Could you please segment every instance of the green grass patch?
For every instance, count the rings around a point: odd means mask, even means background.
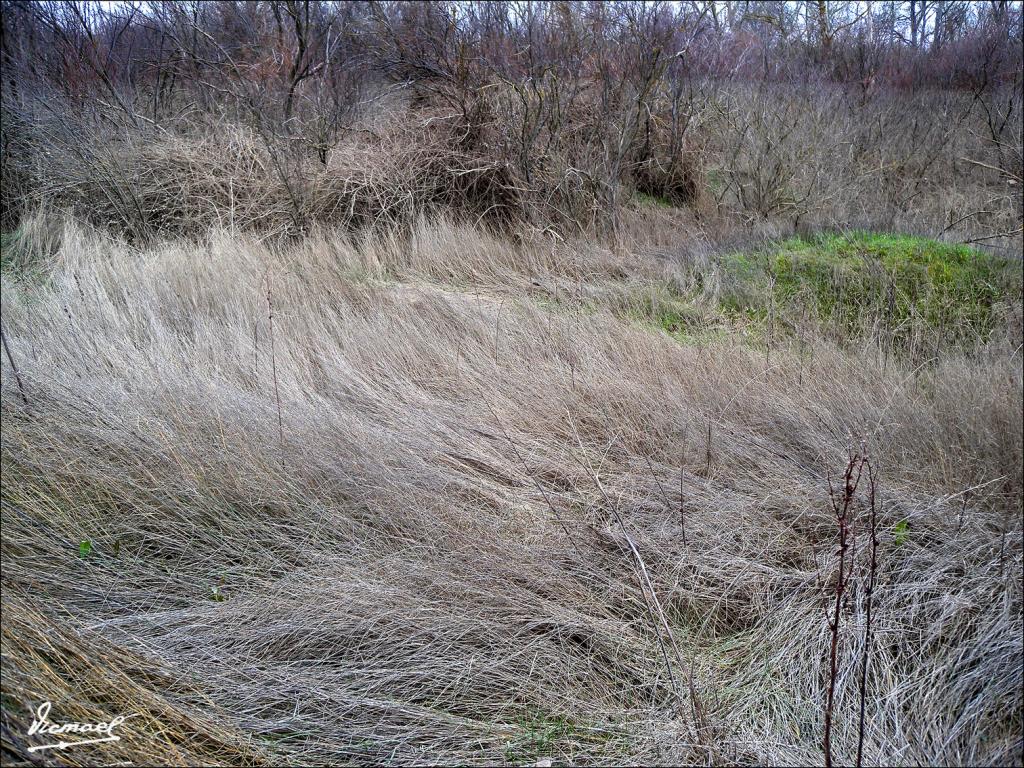
[[[725,334],[722,314],[702,301],[698,291],[690,295],[681,293],[668,284],[656,283],[641,290],[634,291],[621,300],[616,312],[621,316],[651,330],[663,331],[679,342],[686,344],[697,344],[710,342]]]
[[[569,293],[563,293],[559,295],[547,294],[532,294],[527,297],[539,308],[547,312],[554,312],[567,315],[575,314],[592,315],[598,311],[598,304],[590,298],[581,299]]]
[[[17,257],[19,254],[19,243],[21,236],[18,230],[0,232],[0,267],[4,272],[8,272],[17,270]]]
[[[22,227],[0,233],[0,271],[7,277],[17,280],[34,280],[44,274],[46,265],[57,252],[60,242],[60,231],[42,229],[38,226]]]
[[[776,311],[806,310],[847,335],[856,335],[873,323],[891,330],[896,337],[914,328],[941,329],[946,338],[986,338],[996,326],[998,304],[1021,294],[1021,263],[997,258],[966,246],[945,244],[933,240],[901,235],[854,233],[790,239],[757,254],[733,254],[724,260],[728,288],[720,300],[725,311],[765,316],[774,300]]]
[[[634,192],[635,199],[640,206],[645,206],[668,209],[676,208],[667,197],[657,195],[652,195],[638,190]]]
[[[1021,262],[995,257],[968,246],[952,245],[913,236],[855,232],[789,239],[757,251],[731,253],[721,259],[716,291],[707,290],[705,275],[694,275],[693,288],[684,291],[669,281],[614,286],[582,302],[563,296],[531,296],[535,304],[546,311],[592,313],[605,306],[616,316],[652,332],[665,333],[683,345],[705,345],[737,334],[742,343],[760,348],[769,337],[776,340],[795,336],[809,321],[842,342],[877,333],[880,340],[890,339],[893,349],[910,349],[909,339],[933,341],[973,344],[987,339],[1004,321],[1006,310],[1021,297]]]
[[[575,738],[576,730],[572,723],[562,717],[531,709],[516,722],[518,732],[515,738],[507,743],[505,749],[505,760],[515,763],[525,760],[533,761],[543,757],[550,757],[559,754],[559,743]]]

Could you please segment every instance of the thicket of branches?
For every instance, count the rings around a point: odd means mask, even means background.
[[[928,225],[977,226],[982,233],[1012,232],[1020,217],[1021,9],[1017,3],[891,2],[342,3],[309,1],[124,3],[16,2],[2,2],[2,219],[9,228],[39,202],[64,207],[135,238],[224,224],[273,232],[301,232],[320,222],[350,226],[398,222],[438,208],[497,226],[525,223],[554,231],[613,232],[626,205],[639,193],[698,213],[737,211],[752,217],[814,218],[837,223],[892,223],[926,199]],[[986,187],[950,200],[948,190],[963,177]],[[879,211],[857,210],[858,199],[881,207]],[[860,187],[836,187],[838,177]]]

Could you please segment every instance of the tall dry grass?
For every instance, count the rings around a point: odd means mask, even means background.
[[[1001,337],[921,366],[834,344],[816,333],[766,352],[735,334],[685,346],[615,311],[622,286],[690,275],[685,258],[655,248],[616,255],[570,242],[554,248],[510,244],[469,226],[424,222],[402,236],[362,238],[323,231],[293,246],[222,231],[197,244],[165,242],[141,248],[68,222],[39,279],[3,279],[3,325],[24,382],[27,407],[5,365],[2,385],[4,749],[22,759],[31,708],[45,695],[69,718],[134,713],[119,748],[125,759],[172,763],[339,762],[526,764],[548,756],[560,763],[820,763],[829,638],[825,615],[836,539],[827,478],[843,471],[849,447],[865,444],[878,475],[878,570],[866,694],[865,760],[870,764],[1017,764],[1022,757],[1022,375],[1020,350]],[[863,590],[843,602],[832,748],[837,763],[852,763],[857,750]],[[706,724],[678,705],[671,678],[694,687]],[[661,653],[668,636],[651,616],[654,592],[680,654]],[[109,759],[97,746],[58,756],[70,762]],[[852,558],[862,567],[870,554],[863,537]],[[272,286],[274,344],[270,345],[267,286]],[[864,525],[865,501],[858,497],[852,515]],[[714,275],[713,253],[700,261]]]

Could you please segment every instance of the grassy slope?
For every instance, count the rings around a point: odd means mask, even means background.
[[[775,298],[784,305],[806,296],[818,315],[849,331],[857,331],[865,315],[882,317],[897,328],[917,321],[931,327],[946,328],[959,336],[987,338],[996,327],[995,306],[1007,297],[1017,298],[1020,288],[1019,266],[987,255],[967,246],[955,246],[915,237],[858,233],[824,236],[811,240],[798,239],[785,242],[767,255],[760,279],[767,277],[775,280]]]
[[[790,340],[808,327],[841,344],[858,343],[866,337],[905,352],[917,352],[925,340],[949,344],[960,347],[976,345],[1004,332],[1022,295],[1020,262],[992,256],[967,246],[955,246],[912,236],[851,233],[789,239],[754,251],[730,253],[718,259],[715,288],[709,287],[698,270],[683,288],[670,281],[653,279],[607,302],[621,316],[665,331],[684,344],[720,341],[741,327],[748,341],[763,346],[770,331],[774,340]]]
[[[121,711],[139,713],[116,755],[165,762],[355,761],[525,763],[543,757],[592,763],[718,761],[821,763],[821,709],[827,648],[822,588],[835,538],[826,477],[842,470],[848,447],[865,441],[881,477],[880,580],[868,701],[867,762],[1015,764],[1021,757],[1021,357],[1014,349],[1015,272],[925,241],[864,235],[788,242],[770,253],[691,267],[584,247],[531,251],[452,225],[423,226],[412,240],[347,240],[324,233],[282,252],[245,239],[214,238],[206,247],[171,245],[140,252],[69,226],[43,280],[3,280],[4,321],[31,400],[25,408],[5,364],[3,383],[4,714],[12,734],[23,734],[29,706],[46,696],[67,719]],[[700,733],[676,701],[658,640],[617,516],[640,552],[712,726]],[[856,676],[863,605],[847,605],[835,738],[837,762],[851,762],[856,744]],[[889,308],[885,280],[895,282],[898,324],[920,341],[884,358],[862,320]],[[929,332],[946,340],[937,360],[916,360]],[[87,762],[116,754],[83,750],[58,757]]]

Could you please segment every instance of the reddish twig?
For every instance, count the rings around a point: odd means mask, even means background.
[[[850,582],[850,575],[847,571],[847,553],[850,546],[851,510],[852,502],[866,461],[856,454],[851,454],[843,475],[843,485],[841,497],[837,497],[830,473],[828,477],[830,500],[837,524],[839,537],[839,562],[836,576],[833,614],[829,622],[829,627],[831,636],[829,678],[827,695],[825,704],[823,746],[826,768],[832,768],[831,733],[834,715],[835,690],[838,677],[838,653],[840,624],[843,599]]]

